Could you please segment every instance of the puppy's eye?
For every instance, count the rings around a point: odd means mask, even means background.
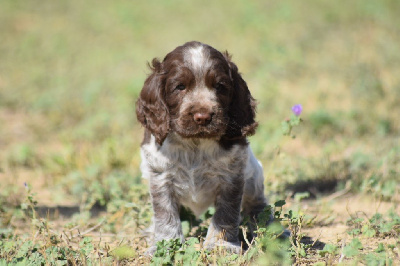
[[[181,84],[180,84],[174,88],[176,89],[174,90],[180,90],[181,91],[186,89],[185,85]]]
[[[218,91],[221,91],[225,89],[225,85],[224,84],[220,82],[221,83],[217,83],[214,88]]]

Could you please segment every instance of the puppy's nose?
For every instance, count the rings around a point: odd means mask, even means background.
[[[195,122],[199,125],[207,125],[211,122],[212,118],[212,114],[207,112],[196,112],[193,117]]]

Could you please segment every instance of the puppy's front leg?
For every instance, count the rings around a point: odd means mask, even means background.
[[[243,181],[242,177],[236,177],[233,181],[225,184],[220,189],[215,201],[215,206],[216,210],[207,233],[206,239],[204,243],[204,248],[211,249],[217,246],[223,246],[231,252],[240,253],[241,251],[241,244],[238,237],[239,233],[240,216],[240,212],[244,181]]]
[[[147,253],[151,255],[156,251],[156,243],[164,239],[174,239],[179,238],[183,243],[184,239],[179,214],[179,203],[175,197],[172,187],[164,183],[160,185],[156,180],[151,180],[150,188],[150,192],[152,200],[152,204],[154,212],[154,242],[153,246],[148,249]]]

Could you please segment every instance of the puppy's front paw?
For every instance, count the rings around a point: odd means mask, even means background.
[[[238,254],[242,253],[242,248],[241,243],[240,241],[234,242],[229,242],[225,240],[220,239],[218,240],[206,240],[203,245],[203,248],[210,250],[214,249],[216,247],[221,247],[228,251],[229,252]]]

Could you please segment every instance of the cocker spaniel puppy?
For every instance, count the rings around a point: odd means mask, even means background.
[[[192,210],[195,215],[201,215],[210,206],[215,206],[215,212],[204,243],[205,248],[210,249],[217,245],[221,245],[234,252],[241,252],[241,245],[239,238],[239,226],[241,219],[241,211],[254,222],[258,214],[263,210],[267,203],[264,195],[263,174],[262,168],[249,146],[246,137],[254,134],[258,124],[255,120],[255,111],[256,103],[228,53],[222,53],[210,46],[199,42],[189,42],[168,53],[162,62],[153,58],[151,65],[152,72],[146,80],[136,104],[137,118],[145,128],[144,138],[141,147],[142,162],[141,167],[143,176],[149,179],[151,199],[154,212],[154,241],[179,238],[184,241],[179,214],[180,207],[185,206]],[[149,250],[150,255],[156,250],[154,244]]]

